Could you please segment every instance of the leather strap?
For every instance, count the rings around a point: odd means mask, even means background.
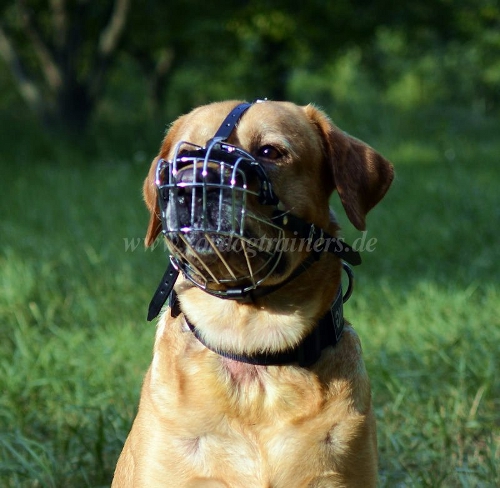
[[[165,272],[157,288],[149,305],[147,319],[148,321],[152,321],[160,312],[167,299],[172,292],[174,285],[179,273],[179,271],[170,263]]]
[[[207,348],[219,355],[236,361],[243,362],[248,364],[266,366],[279,366],[297,363],[301,367],[308,367],[315,363],[319,358],[324,349],[331,346],[334,347],[340,340],[342,336],[344,328],[342,287],[340,286],[336,297],[331,307],[325,315],[319,320],[318,324],[311,333],[304,338],[299,345],[294,348],[288,350],[276,352],[251,354],[251,355],[240,354],[222,350],[212,347],[205,342],[197,328],[190,322],[184,313],[184,319],[195,337]],[[176,295],[173,293],[173,302],[171,302],[171,313],[173,317],[177,316],[181,312]]]
[[[326,251],[336,255],[336,256],[354,266],[361,264],[361,258],[360,254],[342,240],[338,239],[312,224],[290,213],[287,213],[277,210],[273,213],[272,221],[285,230],[294,231],[298,238],[310,241],[311,251],[318,256],[321,252]]]
[[[235,127],[237,123],[242,115],[252,104],[246,102],[238,105],[229,113],[217,131],[213,138],[213,139],[226,140],[228,139]]]

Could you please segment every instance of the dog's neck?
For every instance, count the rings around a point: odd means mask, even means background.
[[[324,348],[335,345],[341,337],[344,324],[343,313],[343,296],[339,278],[335,298],[326,312],[319,319],[314,319],[317,305],[314,301],[305,300],[298,305],[285,298],[287,294],[282,294],[281,300],[267,300],[266,304],[239,303],[231,300],[219,299],[202,292],[186,281],[178,285],[179,298],[176,294],[171,302],[171,315],[176,316],[185,311],[190,311],[184,317],[186,324],[197,339],[209,349],[224,357],[240,362],[257,365],[280,365],[297,363],[301,366],[308,366],[316,362]],[[294,288],[294,296],[308,296],[306,290]]]
[[[184,317],[185,321],[191,331],[198,340],[206,347],[216,353],[228,359],[253,365],[267,366],[286,365],[296,363],[302,367],[312,366],[319,358],[323,349],[330,346],[335,346],[341,338],[344,326],[343,309],[342,305],[343,301],[342,289],[340,286],[337,296],[330,309],[319,321],[316,327],[296,346],[283,351],[272,351],[248,354],[234,352],[212,347],[204,338],[202,333],[191,323],[186,314]],[[175,300],[172,310],[172,314],[176,314],[175,309],[179,303]]]

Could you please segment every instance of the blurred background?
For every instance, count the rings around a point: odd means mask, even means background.
[[[383,0],[369,1],[302,2],[257,0],[228,2],[130,0],[102,1],[2,1],[0,38],[2,114],[11,124],[38,120],[48,130],[88,136],[104,127],[117,132],[131,131],[140,139],[147,137],[151,127],[166,123],[195,106],[217,99],[266,97],[277,100],[291,99],[299,103],[315,102],[334,114],[351,115],[358,125],[369,124],[375,132],[384,121],[378,109],[418,112],[436,106],[455,106],[481,114],[494,113],[500,101],[499,18],[498,2],[490,0],[422,0],[405,5]]]
[[[368,216],[368,238],[376,238],[376,250],[363,256],[364,265],[356,270],[357,288],[345,311],[362,338],[368,370],[372,379],[379,432],[381,486],[499,486],[500,443],[499,318],[498,240],[500,164],[500,3],[496,0],[337,1],[195,0],[1,0],[0,7],[0,486],[14,487],[107,486],[136,409],[142,377],[151,358],[154,326],[144,321],[148,302],[168,261],[162,244],[146,252],[142,243],[148,217],[142,202],[141,185],[166,129],[176,117],[198,105],[218,100],[265,98],[315,104],[327,112],[339,127],[373,146],[394,163],[397,177],[385,200]],[[348,222],[334,194],[332,200],[349,240],[361,237]]]

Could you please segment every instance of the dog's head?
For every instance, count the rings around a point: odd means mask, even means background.
[[[195,273],[213,275],[217,284],[224,288],[224,278],[272,284],[285,279],[304,257],[305,249],[283,250],[284,231],[272,221],[275,208],[262,198],[262,192],[271,191],[279,198],[281,211],[288,212],[333,234],[338,230],[329,212],[329,198],[336,188],[349,219],[357,229],[364,230],[366,213],[385,195],[393,177],[393,169],[389,162],[364,143],[349,136],[333,125],[326,115],[312,106],[300,107],[288,102],[266,102],[252,105],[241,119],[224,146],[218,146],[208,157],[206,147],[226,116],[239,103],[231,101],[203,106],[179,118],[172,126],[163,141],[159,155],[154,159],[144,185],[144,197],[151,215],[145,245],[151,245],[163,228],[174,229],[182,239],[170,239],[170,249],[195,265]],[[175,179],[175,192],[170,192],[161,210],[159,203],[158,186],[167,181],[166,172]],[[268,243],[280,243],[279,259],[275,259],[277,250]],[[235,236],[238,236],[240,246],[235,246]],[[295,237],[288,231],[288,238]]]

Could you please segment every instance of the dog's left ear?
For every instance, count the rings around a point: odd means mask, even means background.
[[[324,144],[325,155],[327,159],[334,186],[337,190],[344,208],[349,219],[358,230],[364,230],[366,214],[383,198],[393,179],[394,173],[392,164],[366,144],[346,134],[333,124],[325,113],[308,104],[304,109],[311,122],[317,127]]]

